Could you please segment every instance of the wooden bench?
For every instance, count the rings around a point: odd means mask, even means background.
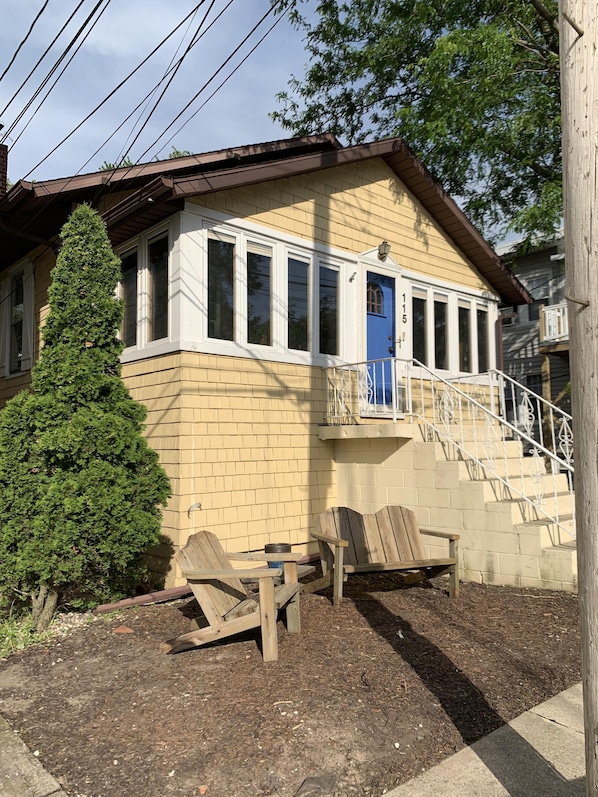
[[[393,571],[416,571],[425,579],[449,573],[449,593],[451,598],[457,598],[459,589],[458,562],[458,545],[459,535],[439,530],[419,528],[415,515],[411,510],[400,506],[386,506],[373,515],[363,515],[346,507],[334,507],[317,516],[317,529],[311,535],[319,541],[323,577],[304,585],[305,592],[314,592],[334,584],[333,602],[335,606],[341,602],[343,591],[343,583],[349,575]],[[442,558],[427,558],[424,552],[422,534],[448,540],[449,556]]]
[[[267,662],[278,660],[277,615],[279,610],[286,609],[287,628],[290,633],[298,633],[300,629],[299,597],[301,588],[297,576],[297,564],[300,554],[286,553],[225,553],[216,535],[207,531],[200,531],[190,537],[185,546],[178,551],[175,557],[205,617],[205,627],[197,628],[163,644],[159,647],[163,653],[175,653],[255,628],[261,627],[263,660]],[[230,560],[250,561],[283,562],[283,567],[233,569]],[[248,594],[240,579],[258,581],[260,591],[256,594]],[[285,582],[275,587],[274,580],[282,576]]]

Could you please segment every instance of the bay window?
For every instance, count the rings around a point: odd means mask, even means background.
[[[470,296],[460,291],[418,282],[412,282],[406,293],[411,296],[411,310],[410,329],[412,353],[414,359],[433,370],[447,371],[452,374],[485,373],[491,366],[491,305],[478,297]]]
[[[434,366],[436,370],[447,370],[449,366],[448,361],[448,332],[447,328],[448,318],[448,307],[447,298],[442,296],[434,296]]]
[[[413,356],[415,360],[427,366],[427,321],[426,317],[427,309],[427,303],[425,295],[414,293],[412,300],[412,324]]]
[[[123,319],[120,336],[126,347],[137,345],[137,307],[138,285],[138,264],[137,251],[135,250],[121,258],[121,264],[122,276],[120,294],[124,304]]]
[[[21,365],[23,350],[24,297],[23,284],[23,273],[11,278],[10,315],[9,358],[9,372],[13,374],[21,371]]]
[[[34,277],[33,266],[29,261],[19,266],[16,266],[0,284],[0,375],[9,376],[18,374],[30,369],[33,363],[34,301]]]
[[[478,373],[483,373],[489,370],[489,336],[488,313],[486,310],[478,307],[476,311],[477,323],[477,345],[478,367]]]
[[[459,303],[458,312],[458,328],[459,350],[459,370],[462,372],[471,372],[471,365],[472,361],[471,354],[471,327],[470,320],[471,312],[469,307]]]

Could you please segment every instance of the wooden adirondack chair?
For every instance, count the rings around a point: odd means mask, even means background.
[[[206,626],[182,635],[161,645],[161,652],[176,653],[261,626],[263,660],[267,662],[278,660],[277,617],[278,610],[286,607],[287,629],[292,633],[300,632],[299,587],[296,563],[301,554],[286,553],[264,554],[225,553],[217,537],[209,531],[200,531],[190,537],[185,546],[179,550],[175,557],[194,594],[207,622]],[[230,559],[249,561],[283,561],[283,568],[233,569]],[[259,581],[259,594],[248,595],[241,578]],[[284,574],[284,583],[275,588],[274,579]]]
[[[425,579],[446,573],[450,573],[449,592],[451,598],[457,597],[459,589],[458,564],[458,545],[459,535],[448,532],[420,528],[412,510],[399,506],[386,506],[373,515],[363,515],[346,507],[333,507],[317,517],[317,529],[311,534],[319,541],[323,577],[304,585],[305,592],[313,592],[334,584],[333,601],[335,606],[341,603],[343,591],[343,583],[350,574],[362,574],[386,571],[418,571]],[[445,558],[430,559],[425,556],[421,536],[428,535],[449,540],[449,556]]]

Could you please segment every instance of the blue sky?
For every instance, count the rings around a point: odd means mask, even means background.
[[[190,29],[185,25],[123,88],[50,157],[34,169],[149,53],[196,5],[199,0],[112,0],[91,33],[41,107],[35,102],[20,122],[15,121],[95,4],[95,0],[85,0],[73,21],[8,108],[10,99],[81,0],[50,0],[30,36],[0,84],[0,118],[9,148],[9,178],[14,182],[22,178],[42,180],[97,170],[105,160],[115,162],[127,147],[139,111],[125,124],[126,117],[163,76],[176,54],[180,57],[213,0],[206,0],[192,20]],[[235,0],[218,21],[192,49],[130,154],[133,161],[167,157],[173,145],[178,149],[199,152],[285,137],[289,135],[269,119],[268,113],[276,107],[275,93],[284,90],[291,73],[301,76],[306,59],[300,35],[284,18],[218,93],[179,131],[180,127],[257,42],[277,18],[270,16],[204,93],[200,95],[170,131],[157,144],[153,143],[230,54],[269,8],[269,0]],[[4,71],[45,0],[2,0],[3,19],[11,22],[0,26],[0,75]],[[229,0],[215,0],[206,25],[227,7]],[[102,146],[111,133],[115,137]]]

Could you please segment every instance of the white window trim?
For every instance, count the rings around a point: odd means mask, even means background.
[[[179,215],[172,217],[166,222],[149,229],[135,238],[128,241],[116,250],[117,255],[122,257],[136,250],[137,254],[137,340],[136,345],[125,348],[121,356],[123,363],[170,352],[179,348],[180,328],[180,281],[181,277],[180,254],[178,241],[179,235]],[[168,333],[166,337],[155,340],[149,340],[149,316],[150,306],[148,249],[151,242],[168,235]],[[120,281],[117,292],[122,297]]]
[[[227,341],[208,337],[208,324],[207,311],[198,316],[197,309],[187,305],[183,323],[187,331],[182,338],[190,341],[191,350],[269,360],[295,362],[322,366],[350,361],[349,357],[354,355],[355,346],[346,346],[343,331],[347,316],[348,294],[346,276],[355,272],[357,257],[339,253],[328,248],[238,219],[230,219],[225,216],[199,213],[197,207],[193,207],[183,223],[186,241],[182,259],[187,265],[190,294],[197,297],[199,307],[208,308],[207,267],[207,242],[210,234],[235,240],[235,286],[234,291],[235,311],[235,341]],[[249,344],[247,338],[247,250],[252,243],[272,250],[271,296],[271,345]],[[309,264],[308,296],[310,314],[308,336],[310,349],[306,351],[289,349],[287,317],[288,307],[288,259],[293,257]],[[332,355],[319,353],[319,277],[320,265],[338,271],[338,354]],[[190,318],[194,318],[192,338]]]
[[[34,318],[35,292],[34,269],[31,261],[27,260],[17,264],[10,269],[0,285],[0,306],[2,310],[0,317],[0,376],[7,379],[16,377],[32,368],[33,364],[34,342],[34,333],[35,329]],[[10,373],[10,354],[11,300],[12,280],[21,274],[23,278],[23,334],[21,362],[19,371]]]
[[[367,268],[385,266],[401,279],[401,289],[407,291],[409,308],[411,304],[411,286],[418,288],[432,298],[435,292],[447,294],[449,307],[449,368],[444,374],[458,375],[458,301],[469,301],[472,312],[472,367],[477,368],[477,317],[475,312],[478,305],[488,310],[489,357],[488,368],[495,367],[495,324],[499,298],[488,289],[467,287],[406,270],[389,259],[383,264],[377,259],[377,250],[354,255],[292,234],[187,202],[182,212],[119,248],[123,254],[138,247],[138,326],[137,345],[123,350],[122,361],[129,362],[176,351],[192,351],[278,362],[325,367],[359,361],[364,341],[360,324],[353,321],[360,317],[363,300],[363,282]],[[207,240],[210,229],[235,239],[235,341],[225,341],[208,337],[207,298]],[[272,249],[273,264],[271,278],[271,345],[247,344],[246,269],[246,249],[248,240]],[[147,297],[145,262],[147,241],[169,231],[169,335],[167,339],[149,342],[144,328]],[[309,263],[309,351],[288,349],[288,260],[290,256]],[[320,264],[336,268],[339,273],[338,355],[319,354],[319,278]],[[411,318],[409,314],[402,353],[412,351]],[[428,312],[433,313],[433,300],[428,302]],[[428,334],[428,346],[434,343]]]

